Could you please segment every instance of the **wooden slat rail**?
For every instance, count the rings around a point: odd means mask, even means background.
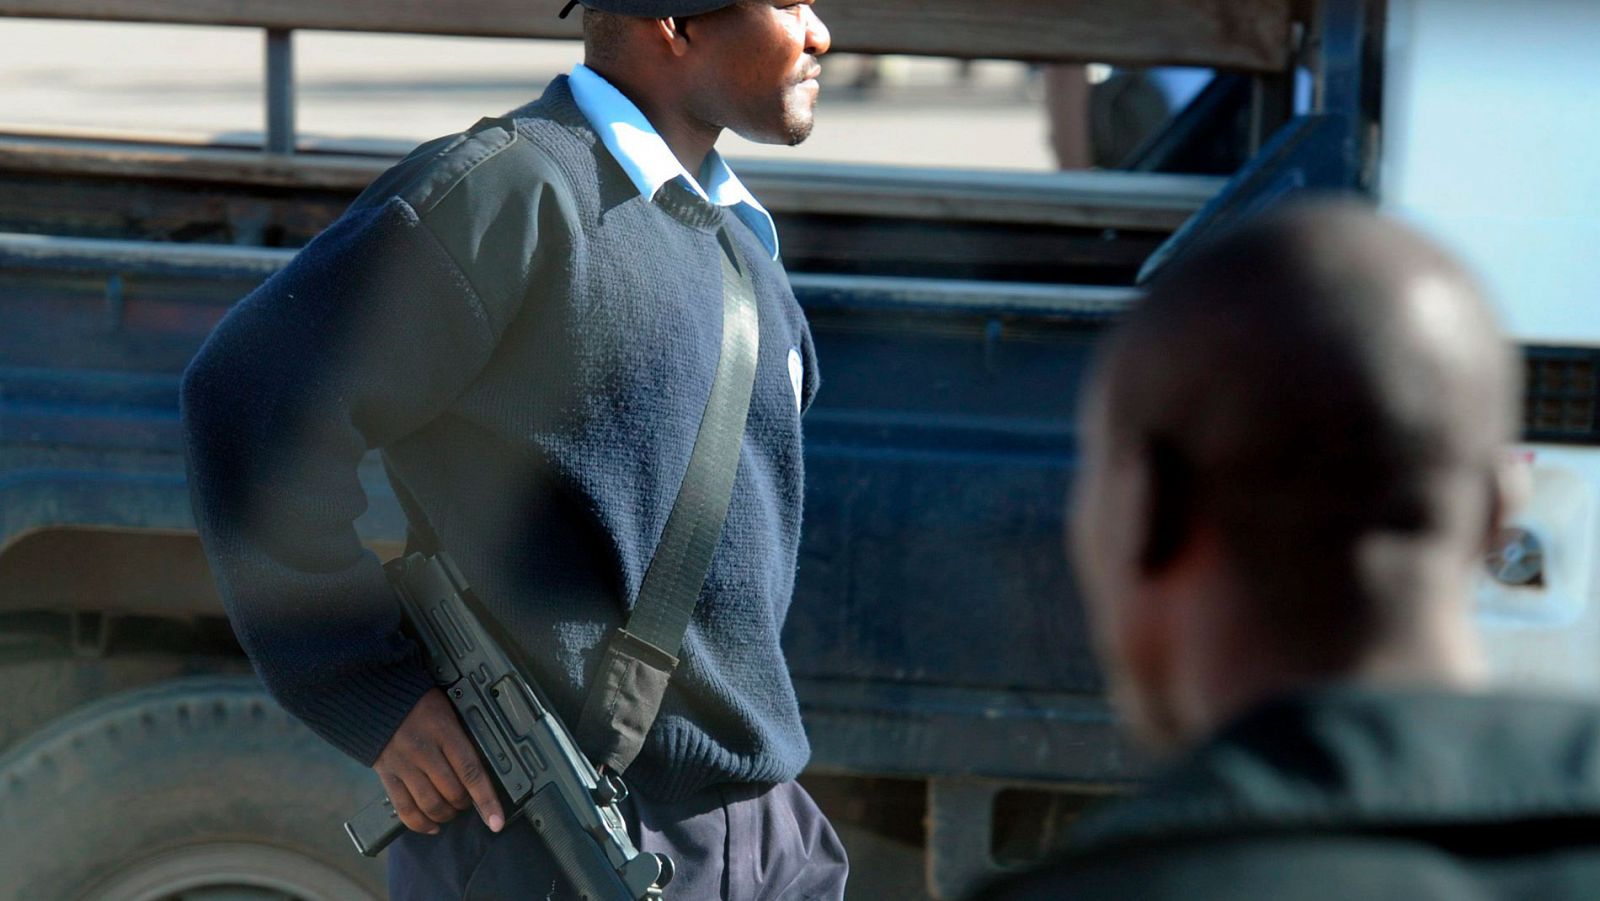
[[[1176,64],[1276,73],[1289,65],[1293,0],[904,0],[822,0],[817,7],[832,31],[836,51],[1029,60],[1102,62],[1125,65]],[[578,16],[556,19],[562,0],[141,0],[0,0],[0,16],[258,27],[277,30],[307,29],[530,38],[577,38]]]
[[[1222,178],[1124,173],[1025,173],[908,169],[897,167],[745,160],[736,163],[744,179],[775,213],[862,216],[1097,228],[1175,229],[1221,189]],[[293,157],[220,147],[0,134],[0,172],[48,177],[76,177],[203,182],[243,188],[258,187],[358,193],[410,146],[396,144],[392,154],[301,153]]]

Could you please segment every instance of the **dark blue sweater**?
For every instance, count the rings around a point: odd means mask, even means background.
[[[727,227],[752,271],[762,313],[758,374],[728,518],[662,711],[628,777],[639,791],[669,800],[722,781],[775,782],[794,778],[810,754],[778,639],[793,585],[802,500],[801,412],[818,384],[810,335],[781,268],[740,220],[671,183],[652,200],[641,197],[574,105],[563,77],[538,102],[471,132],[422,146],[368,189],[343,217],[227,315],[187,371],[182,396],[195,514],[236,633],[274,697],[328,740],[370,765],[429,682],[414,647],[398,632],[398,609],[375,556],[360,544],[352,523],[367,507],[356,469],[367,451],[381,447],[493,614],[521,642],[559,713],[573,726],[604,642],[631,606],[682,479],[714,372],[722,334],[719,228]],[[791,354],[804,366],[799,399],[791,381]]]

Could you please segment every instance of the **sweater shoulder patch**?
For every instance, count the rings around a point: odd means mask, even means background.
[[[508,120],[486,118],[436,151],[434,157],[399,194],[420,215],[425,216],[473,171],[515,144],[518,140],[515,128]]]

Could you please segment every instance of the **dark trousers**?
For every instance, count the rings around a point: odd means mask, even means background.
[[[849,865],[844,849],[826,818],[797,782],[772,786],[718,786],[679,802],[663,803],[632,794],[624,804],[634,841],[642,851],[667,853],[675,860],[676,876],[664,892],[667,901],[841,901]],[[557,874],[552,859],[525,818],[518,817],[498,835],[489,832],[474,812],[450,822],[438,837],[407,833],[387,851],[390,901],[563,901],[577,897]]]

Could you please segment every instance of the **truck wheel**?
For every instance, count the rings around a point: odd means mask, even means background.
[[[0,757],[0,898],[75,901],[356,901],[384,898],[382,864],[359,857],[340,826],[379,789],[371,772],[327,745],[278,707],[252,679],[212,677],[171,682],[98,701],[56,722]]]

